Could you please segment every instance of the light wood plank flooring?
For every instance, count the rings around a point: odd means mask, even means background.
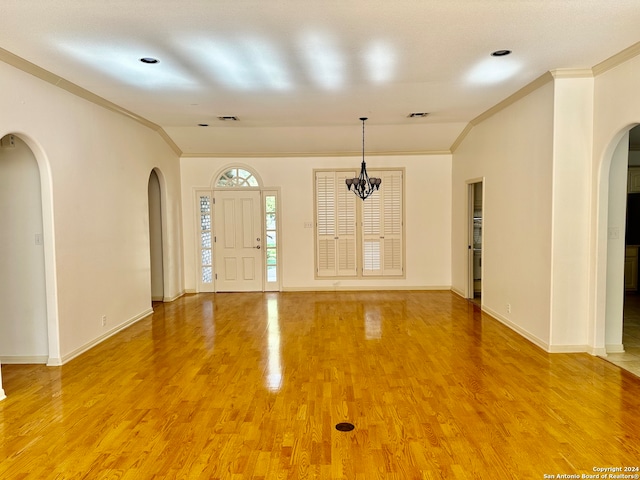
[[[6,401],[0,402],[0,478],[5,479],[398,479],[543,479],[545,475],[592,475],[594,467],[640,466],[640,379],[609,362],[586,354],[547,354],[451,292],[361,292],[357,293],[293,293],[199,294],[155,306],[155,313],[61,367],[2,365]],[[352,432],[337,432],[337,422],[353,422]]]

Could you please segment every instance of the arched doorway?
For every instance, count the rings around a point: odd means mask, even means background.
[[[163,192],[160,179],[157,170],[153,169],[149,177],[148,186],[149,226],[150,254],[150,270],[151,300],[157,302],[164,301],[165,292],[164,279],[164,252],[163,241],[164,237],[163,228]]]
[[[50,332],[49,317],[47,302],[47,270],[45,262],[45,241],[52,241],[44,228],[41,176],[38,162],[30,146],[17,135],[9,134],[0,139],[0,223],[3,227],[0,232],[0,303],[0,358],[3,363],[48,363],[55,352],[50,352],[50,336],[56,337],[55,332]]]
[[[600,297],[603,301],[604,326],[603,330],[604,344],[607,358],[612,362],[635,373],[640,372],[635,365],[640,345],[637,335],[629,335],[630,327],[640,326],[639,320],[634,318],[640,310],[638,282],[638,263],[640,247],[640,182],[640,176],[634,180],[632,170],[640,170],[640,151],[633,152],[629,150],[638,150],[640,139],[640,127],[631,125],[618,134],[612,144],[603,164],[601,183],[601,196],[605,197],[602,186],[606,186],[606,207],[600,203],[599,222],[604,225],[606,220],[606,232],[600,232],[600,238],[606,238],[606,248],[600,249],[599,254],[606,254],[606,261],[600,263],[606,265],[606,270],[604,295]],[[608,176],[604,175],[608,168]]]

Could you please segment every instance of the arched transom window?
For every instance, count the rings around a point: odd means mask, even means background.
[[[242,168],[234,167],[226,170],[217,180],[216,187],[259,187],[259,183],[255,176],[250,172]]]

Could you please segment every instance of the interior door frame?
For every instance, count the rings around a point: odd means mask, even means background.
[[[474,190],[477,183],[482,184],[482,218],[484,223],[484,208],[485,186],[485,177],[478,177],[466,181],[467,189],[467,249],[468,253],[467,258],[467,283],[465,295],[467,299],[474,299],[475,295],[474,276],[474,259],[473,238],[474,228],[475,194]],[[482,293],[483,285],[484,269],[481,262],[481,291],[480,295],[481,303],[483,297]],[[484,249],[484,230],[483,228],[481,246],[482,244],[481,259]]]

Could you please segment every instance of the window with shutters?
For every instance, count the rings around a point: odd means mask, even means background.
[[[363,201],[345,187],[345,179],[358,175],[353,171],[315,171],[316,213],[316,277],[357,277],[404,276],[404,249],[403,170],[380,170],[374,175],[382,178],[382,184],[379,190]]]

